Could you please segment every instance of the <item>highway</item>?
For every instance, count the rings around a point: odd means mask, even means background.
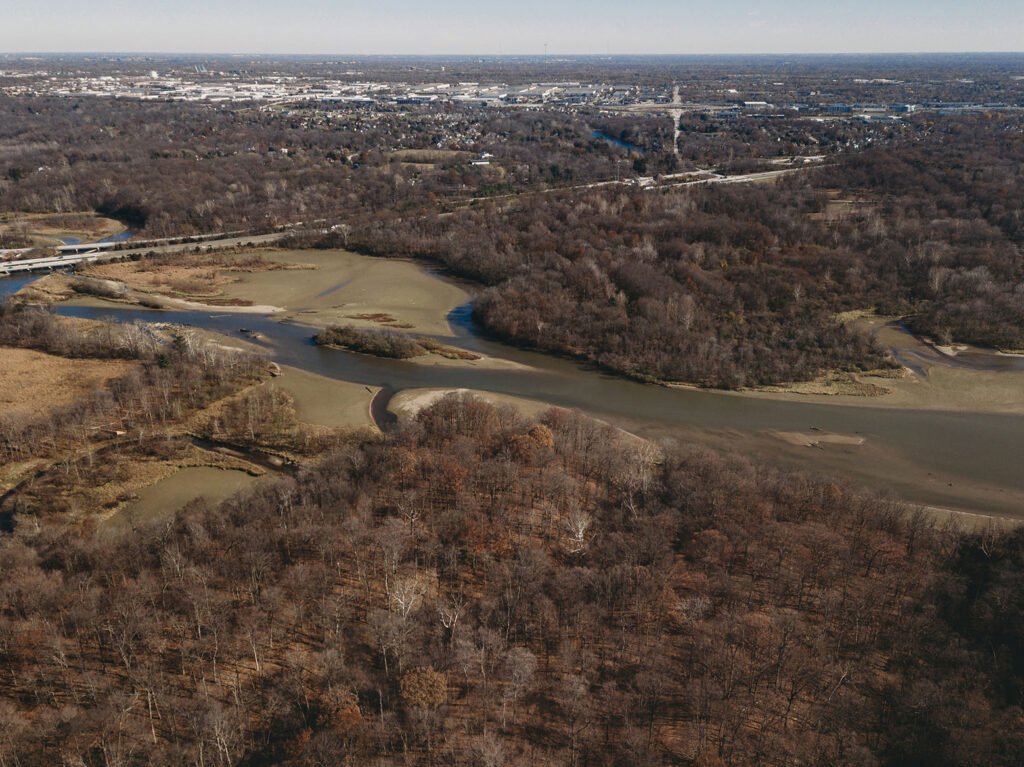
[[[106,243],[89,244],[58,247],[58,256],[0,262],[0,276],[31,272],[58,270],[84,263],[120,259],[152,252],[163,253],[188,252],[218,248],[243,246],[250,243],[261,244],[278,240],[291,232],[283,231],[261,235],[248,235],[233,233],[226,235],[205,235],[203,242],[170,242],[166,240],[141,242],[130,248],[115,249]]]

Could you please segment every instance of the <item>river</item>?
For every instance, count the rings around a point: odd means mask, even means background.
[[[617,147],[625,150],[631,152],[645,153],[645,150],[637,145],[610,134],[598,129],[593,129],[591,134],[592,138],[600,139]]]
[[[120,307],[57,305],[58,314],[87,318],[181,323],[235,336],[243,326],[258,333],[267,355],[276,362],[340,380],[381,387],[390,392],[413,388],[468,388],[512,395],[578,409],[645,436],[685,444],[706,445],[788,467],[835,475],[922,504],[1003,515],[1024,516],[1024,416],[838,405],[748,397],[708,391],[673,389],[626,380],[572,361],[516,349],[484,339],[473,326],[467,305],[448,316],[455,338],[446,342],[525,365],[524,369],[490,369],[456,366],[431,366],[321,348],[312,343],[313,328],[264,316],[201,312],[169,312]],[[785,443],[773,433],[811,430],[864,437],[864,446],[826,445],[818,449]],[[33,277],[0,279],[0,295],[15,291]]]
[[[122,231],[85,244],[97,244],[117,242],[125,242],[129,240],[135,235],[131,230],[124,230]],[[78,245],[82,244],[82,239],[76,236],[65,235],[57,238],[65,245]]]

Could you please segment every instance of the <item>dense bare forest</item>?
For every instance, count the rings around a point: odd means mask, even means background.
[[[850,157],[832,174],[818,181],[819,185],[834,184],[848,194],[879,202],[850,234],[850,245],[870,250],[843,287],[849,293],[862,292],[884,311],[911,312],[910,323],[917,330],[943,340],[1014,349],[1024,348],[1024,214],[1018,201],[1024,198],[1024,131],[1018,126],[988,119],[942,126],[929,142],[901,151],[878,151]]]
[[[396,105],[362,109],[311,100],[281,108],[87,98],[0,97],[0,206],[7,211],[50,213],[96,211],[123,221],[132,229],[153,236],[185,235],[264,227],[321,218],[351,218],[370,214],[402,212],[475,198],[702,168],[717,168],[733,172],[754,169],[765,159],[847,152],[863,146],[903,143],[928,133],[927,121],[882,125],[847,122],[839,124],[749,116],[739,120],[721,120],[705,115],[684,118],[677,154],[672,148],[672,122],[664,115],[612,115],[597,109],[575,112],[539,107],[524,111]],[[484,151],[493,157],[488,165],[471,162]],[[594,134],[599,130],[623,143],[616,145]],[[5,247],[21,244],[6,234]]]
[[[487,329],[505,339],[549,351],[579,355],[630,375],[731,387],[813,378],[827,368],[861,370],[886,364],[876,347],[842,326],[834,316],[841,311],[874,308],[883,313],[906,315],[914,328],[937,338],[1004,348],[1024,347],[1024,231],[1019,207],[1006,203],[1024,195],[1019,167],[1024,155],[1022,135],[1014,126],[980,119],[936,130],[928,141],[896,151],[881,149],[843,157],[827,167],[769,185],[713,186],[661,192],[598,189],[564,196],[522,197],[516,203],[481,206],[456,213],[366,224],[351,233],[349,244],[374,254],[420,256],[439,261],[456,274],[492,286],[477,303],[476,316]]]
[[[1021,536],[948,536],[919,514],[837,486],[688,450],[662,456],[571,413],[552,410],[536,423],[477,401],[450,397],[389,437],[341,446],[316,468],[212,508],[198,501],[171,520],[114,540],[51,531],[0,541],[4,573],[0,641],[4,706],[0,752],[6,764],[548,764],[596,765],[697,764],[1016,765],[1023,754]]]
[[[254,229],[315,218],[363,215],[381,210],[402,211],[443,200],[516,191],[539,186],[589,182],[634,173],[623,151],[592,135],[587,125],[554,111],[519,113],[417,109],[345,110],[314,103],[285,110],[218,108],[213,106],[88,99],[0,99],[0,205],[4,210],[34,212],[99,211],[149,235],[160,236]],[[650,155],[651,170],[671,160],[671,123],[664,120],[642,120],[647,141],[658,141],[662,151]],[[480,166],[469,162],[484,148],[500,155],[500,165]]]
[[[779,240],[795,248],[805,226],[799,218],[786,220],[766,196],[784,194],[757,190],[725,193],[710,190],[669,195],[597,191],[572,197],[527,199],[512,207],[471,210],[456,216],[389,224],[356,232],[350,241],[376,254],[414,254],[438,259],[456,273],[494,286],[475,303],[475,314],[485,328],[507,340],[545,350],[579,355],[630,375],[730,387],[814,377],[822,368],[879,367],[883,356],[864,339],[845,330],[832,316],[833,309],[807,273],[801,275],[776,254]],[[742,220],[734,215],[739,208],[747,212]]]

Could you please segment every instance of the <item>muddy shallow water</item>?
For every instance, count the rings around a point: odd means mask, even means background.
[[[739,396],[717,392],[675,389],[639,383],[604,373],[575,362],[511,348],[479,337],[464,306],[448,315],[453,335],[447,342],[529,366],[524,369],[489,369],[466,366],[427,366],[316,347],[312,342],[313,328],[253,315],[242,317],[210,312],[166,312],[111,306],[56,306],[59,314],[122,321],[174,322],[237,336],[242,325],[258,334],[259,344],[274,361],[324,376],[393,392],[415,388],[469,388],[519,396],[582,410],[642,435],[669,442],[703,445],[772,462],[777,465],[833,475],[919,503],[1001,515],[1024,516],[1024,416],[843,405]],[[789,443],[774,434],[807,430],[864,437],[863,445],[825,444],[813,448]],[[0,283],[0,293],[10,290]]]
[[[180,469],[139,492],[137,498],[104,522],[104,526],[111,530],[122,529],[135,524],[142,524],[170,516],[193,500],[202,497],[211,503],[217,503],[252,485],[258,478],[240,470],[229,470],[207,467],[189,467]]]

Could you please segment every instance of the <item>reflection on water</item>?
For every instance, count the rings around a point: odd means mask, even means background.
[[[15,293],[28,284],[40,278],[39,274],[28,273],[17,276],[0,277],[0,297]]]
[[[135,234],[129,230],[125,230],[111,235],[96,241],[100,243],[119,242],[123,242],[131,239]]]
[[[123,242],[131,239],[135,234],[129,230],[125,230],[120,232],[107,236],[97,240],[91,240],[86,244],[101,243]],[[82,238],[75,236],[66,235],[56,238],[65,245],[77,245],[82,244]]]
[[[597,138],[607,142],[619,148],[629,151],[643,153],[644,151],[641,147],[600,130],[594,129],[591,134],[592,138]]]

